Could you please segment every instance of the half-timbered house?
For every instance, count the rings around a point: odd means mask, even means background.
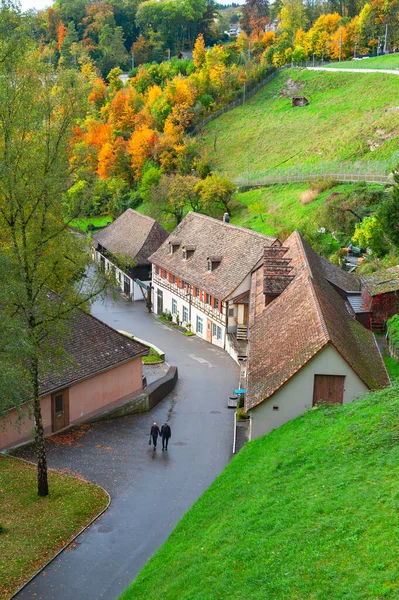
[[[262,256],[265,246],[270,246],[275,239],[247,229],[197,213],[189,212],[170,236],[150,258],[153,266],[152,279],[154,312],[158,314],[170,312],[175,320],[205,340],[227,350],[236,360],[246,357],[248,317],[248,306],[251,271]]]

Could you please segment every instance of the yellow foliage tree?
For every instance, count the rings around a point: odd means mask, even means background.
[[[193,54],[193,59],[195,67],[199,69],[204,65],[206,52],[205,48],[205,44],[203,34],[199,34],[194,45]]]
[[[140,176],[142,168],[147,159],[151,157],[157,141],[158,141],[158,136],[157,132],[145,125],[136,128],[130,138],[127,145],[127,150],[131,156],[131,166],[133,171],[136,176]]]

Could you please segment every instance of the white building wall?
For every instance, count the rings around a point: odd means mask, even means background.
[[[106,272],[110,270],[112,266],[115,271],[115,276],[123,292],[124,292],[124,277],[128,277],[130,289],[129,296],[132,301],[144,300],[144,298],[140,287],[134,282],[132,278],[122,271],[113,263],[99,252],[96,249],[94,252],[94,258],[99,264],[102,256],[104,260]],[[148,284],[151,282],[148,280],[144,282]]]
[[[225,348],[226,336],[226,327],[220,323],[217,319],[213,319],[198,307],[191,302],[191,331],[203,339],[207,341],[207,333],[208,319],[210,322],[210,330],[213,344],[223,349]],[[180,323],[186,328],[187,322],[183,322],[183,306],[186,306],[190,320],[190,298],[184,299],[179,295],[175,294],[168,288],[162,286],[157,276],[153,273],[153,312],[158,315],[157,298],[157,292],[159,288],[163,293],[163,312],[168,312],[172,313],[172,299],[176,301],[178,314]],[[197,317],[202,318],[203,329],[201,334],[197,329]],[[214,330],[213,324],[216,324],[216,333]],[[180,294],[185,290],[179,289]],[[217,314],[217,309],[214,310]],[[221,318],[223,316],[219,313]],[[175,315],[173,319],[175,321]]]
[[[329,344],[268,399],[253,409],[249,411],[251,421],[250,438],[254,439],[265,434],[304,413],[313,406],[314,375],[336,375],[345,376],[343,404],[351,403],[355,397],[368,391],[367,387],[336,350]]]

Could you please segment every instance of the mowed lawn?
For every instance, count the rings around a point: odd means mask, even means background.
[[[148,563],[120,599],[127,600],[149,598],[154,594],[166,600],[344,600],[399,599],[399,387],[394,387],[368,396],[344,407],[325,406],[315,409],[261,438],[247,444],[184,517],[166,542]]]
[[[0,599],[6,600],[78,532],[85,525],[103,509],[107,506],[108,497],[102,489],[88,482],[49,470],[49,479],[50,495],[45,498],[38,498],[36,484],[36,467],[14,459],[0,456]]]
[[[341,63],[336,62],[329,64],[324,65],[330,68],[340,68],[344,69],[348,68],[361,69],[383,69],[394,70],[399,69],[399,53],[395,53],[397,54],[393,54],[358,60],[342,61]]]
[[[397,150],[399,126],[399,76],[384,74],[362,74],[290,69],[281,73],[245,104],[226,113],[207,125],[199,138],[205,146],[214,168],[226,173],[235,178],[245,175],[247,171],[261,173],[269,169],[330,161],[387,159]],[[290,99],[280,95],[289,77],[305,85],[297,93],[306,96],[310,102],[309,106],[292,108]],[[216,151],[213,149],[216,135]]]

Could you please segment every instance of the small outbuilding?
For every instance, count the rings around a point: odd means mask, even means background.
[[[309,102],[305,96],[297,96],[292,98],[292,107],[303,107],[308,105],[310,103]]]
[[[40,381],[41,408],[45,435],[52,434],[118,405],[142,392],[142,356],[148,354],[148,347],[123,335],[84,311],[77,308],[71,319],[71,330],[66,341],[60,342],[65,352],[65,359],[61,366],[42,374]],[[6,448],[31,440],[34,426],[31,403],[28,401],[18,409],[11,407],[0,422],[0,449]]]
[[[113,271],[124,295],[131,300],[144,300],[142,287],[136,281],[149,285],[151,278],[151,265],[148,259],[163,243],[169,236],[168,232],[156,221],[152,218],[141,214],[131,209],[128,209],[112,223],[93,236],[93,252],[95,260],[99,262],[106,271],[111,270]]]
[[[399,265],[385,269],[379,270],[367,276],[361,276],[361,282],[363,305],[368,314],[368,321],[367,325],[372,331],[379,332],[385,331],[387,320],[394,315],[399,313]]]

